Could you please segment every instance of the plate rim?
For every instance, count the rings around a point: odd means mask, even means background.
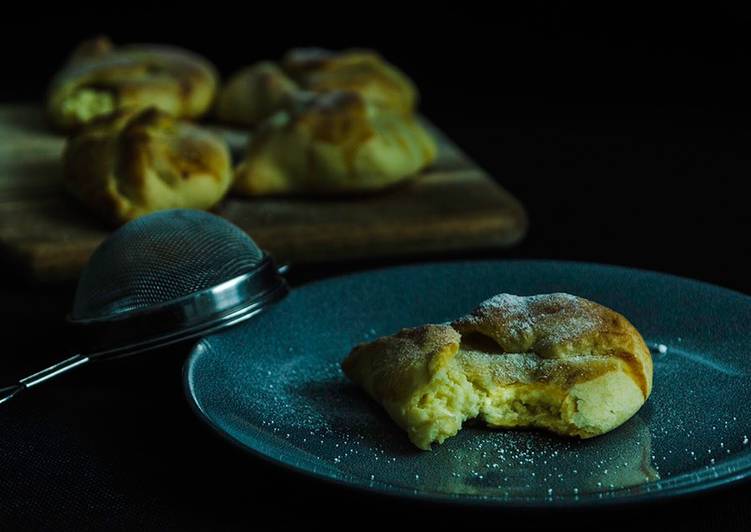
[[[654,491],[635,494],[618,494],[618,491],[633,490],[634,486],[609,491],[612,495],[606,497],[593,494],[561,498],[505,499],[462,494],[433,493],[377,483],[369,485],[331,476],[294,465],[264,453],[232,436],[224,430],[204,411],[197,398],[191,382],[191,377],[200,354],[199,346],[215,335],[210,335],[200,339],[192,348],[183,366],[182,375],[183,390],[191,410],[216,435],[242,451],[294,474],[306,476],[343,489],[350,489],[360,493],[440,504],[450,504],[465,507],[524,509],[600,508],[615,506],[628,506],[676,499],[715,491],[736,486],[751,479],[751,454],[740,458],[739,468],[696,482],[684,481],[677,485]],[[720,290],[729,296],[738,297],[751,304],[751,296],[732,289],[704,281],[667,273],[644,269],[593,262],[534,259],[486,259],[482,260],[455,260],[433,261],[368,269],[316,280],[291,289],[292,293],[312,286],[389,271],[418,269],[443,265],[506,264],[530,264],[575,267],[585,266],[605,270],[618,270],[623,273],[631,272],[656,277],[667,277],[679,282],[698,285],[705,289]],[[678,475],[675,480],[698,473],[694,471]],[[713,471],[717,466],[697,472]]]

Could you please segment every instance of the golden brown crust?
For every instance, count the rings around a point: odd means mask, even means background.
[[[212,104],[217,85],[217,76],[214,67],[204,58],[180,48],[157,45],[129,45],[115,48],[105,36],[82,44],[74,52],[68,62],[51,82],[48,94],[47,106],[49,115],[54,125],[63,129],[75,129],[98,117],[113,111],[127,108],[142,109],[153,106],[177,117],[196,118],[204,114]],[[79,110],[77,99],[87,91],[108,100],[107,105],[95,110]]]
[[[633,378],[637,381],[646,399],[651,391],[652,379],[652,362],[650,353],[640,334],[623,316],[608,308],[583,298],[561,293],[526,297],[500,294],[484,302],[469,315],[456,320],[452,325],[461,334],[479,333],[493,339],[503,353],[532,353],[545,360],[562,360],[580,356],[614,357],[624,360],[631,369]]]
[[[293,115],[293,126],[308,129],[315,140],[337,145],[358,144],[375,134],[374,130],[368,122],[368,109],[367,102],[358,94],[354,92],[337,91],[309,99],[300,106],[300,112]]]
[[[231,184],[231,166],[228,148],[222,140],[198,126],[177,120],[163,112],[152,108],[144,110],[127,109],[98,120],[68,140],[64,154],[64,175],[67,187],[79,199],[103,218],[112,223],[119,224],[153,211],[168,208],[209,208],[219,201]]]
[[[300,90],[296,83],[289,78],[277,65],[271,62],[265,61],[243,68],[231,76],[223,86],[217,99],[216,116],[219,120],[230,123],[249,126],[255,126],[276,112],[287,107],[296,93]]]
[[[394,335],[384,337],[356,346],[342,364],[343,371],[351,379],[360,384],[374,396],[380,400],[391,401],[403,400],[415,388],[427,383],[431,376],[444,365],[449,358],[456,354],[461,337],[450,325],[432,325],[403,329]]]
[[[314,92],[326,92],[338,90],[358,92],[374,105],[381,106],[399,113],[409,114],[415,109],[418,96],[416,87],[408,77],[394,66],[388,63],[376,52],[369,50],[353,49],[340,52],[334,52],[318,48],[302,48],[289,51],[282,60],[283,69],[305,89]]]
[[[235,191],[250,196],[274,194],[298,194],[303,193],[332,194],[371,191],[381,189],[413,176],[435,159],[437,150],[435,142],[413,117],[394,113],[374,106],[356,92],[337,91],[298,99],[297,103],[291,110],[275,114],[250,141],[245,159],[235,170]]]

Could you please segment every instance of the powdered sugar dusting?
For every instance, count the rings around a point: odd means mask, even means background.
[[[360,357],[370,357],[374,351],[378,354],[374,364],[389,368],[390,373],[406,371],[408,367],[422,364],[426,356],[441,350],[449,344],[459,344],[460,336],[450,325],[444,324],[435,325],[430,324],[419,327],[402,329],[395,335],[379,338],[373,341],[357,345],[353,350],[343,365],[345,369],[356,366]]]
[[[499,294],[483,302],[469,315],[454,322],[459,331],[477,330],[490,335],[498,342],[504,352],[537,352],[543,354],[548,350],[563,348],[604,326],[607,319],[618,315],[608,309],[583,298],[563,293],[554,293],[524,297],[508,294]]]

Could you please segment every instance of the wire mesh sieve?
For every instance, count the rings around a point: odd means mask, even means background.
[[[265,255],[247,234],[222,218],[205,212],[179,209],[163,211],[134,220],[111,235],[95,252],[81,275],[74,299],[71,320],[95,319],[143,309],[188,296],[254,270]]]
[[[23,391],[96,359],[113,358],[137,353],[211,333],[248,319],[286,295],[288,290],[271,257],[264,253],[247,234],[223,218],[202,211],[176,209],[157,212],[137,219],[117,230],[95,250],[80,277],[69,320],[79,331],[80,353],[0,389],[0,403],[6,402]]]

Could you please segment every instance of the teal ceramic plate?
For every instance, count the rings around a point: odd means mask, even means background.
[[[704,490],[745,478],[751,474],[751,355],[751,297],[714,286],[652,272],[589,264],[523,261],[428,264],[373,271],[314,283],[294,290],[285,300],[249,322],[198,342],[184,370],[187,397],[201,418],[224,437],[256,455],[301,472],[345,485],[395,495],[464,503],[518,506],[563,506],[638,501]],[[338,365],[355,344],[410,326],[452,320],[498,292],[526,295],[560,291],[587,297],[623,313],[641,331],[652,350],[655,364],[653,395],[635,417],[611,433],[585,441],[563,439],[543,432],[493,430],[471,425],[430,452],[419,451],[372,400],[345,379]]]

